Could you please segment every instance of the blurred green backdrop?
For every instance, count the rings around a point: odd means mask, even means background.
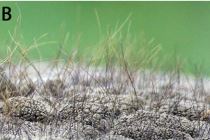
[[[194,65],[202,65],[202,72],[209,75],[210,73],[210,2],[0,2],[1,6],[11,6],[13,17],[11,21],[6,22],[0,21],[0,46],[1,51],[0,55],[4,56],[6,54],[7,46],[10,42],[11,38],[9,34],[13,32],[15,27],[17,27],[17,21],[18,15],[21,15],[21,22],[16,35],[21,41],[25,43],[25,46],[29,46],[35,42],[49,42],[49,44],[44,44],[38,51],[34,50],[30,55],[31,57],[36,59],[39,55],[39,51],[43,60],[48,59],[54,56],[58,50],[59,44],[65,37],[66,33],[69,33],[69,40],[66,46],[67,50],[77,45],[84,51],[92,51],[91,47],[93,47],[106,35],[109,30],[114,30],[117,25],[120,26],[130,14],[131,15],[128,23],[124,26],[122,30],[127,31],[129,28],[129,34],[134,38],[140,38],[143,34],[148,40],[153,39],[162,46],[162,51],[159,57],[169,56],[172,61],[164,65],[165,67],[173,65],[174,61],[171,56],[178,55],[181,61],[187,62],[184,66],[187,71],[194,71]],[[50,41],[58,42],[57,44]],[[43,38],[39,39],[43,34]]]

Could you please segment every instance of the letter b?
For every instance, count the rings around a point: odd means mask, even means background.
[[[12,17],[11,12],[11,8],[9,7],[2,7],[2,19],[3,21],[7,21],[11,19]]]

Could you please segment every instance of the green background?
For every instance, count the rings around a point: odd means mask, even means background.
[[[11,6],[13,19],[7,22],[0,21],[0,46],[1,51],[0,55],[4,56],[11,39],[9,32],[12,33],[17,25],[17,19],[18,15],[21,15],[21,22],[16,35],[24,43],[26,47],[31,45],[37,40],[37,42],[42,42],[55,41],[59,43],[46,44],[40,47],[41,59],[46,60],[52,58],[56,53],[60,42],[65,38],[65,34],[69,32],[69,40],[66,46],[65,46],[67,50],[79,44],[80,48],[84,51],[92,51],[91,47],[93,47],[106,35],[108,30],[114,30],[116,26],[124,22],[126,18],[130,15],[129,23],[127,23],[123,29],[125,32],[130,24],[129,32],[134,39],[143,36],[149,40],[154,38],[157,43],[161,44],[162,50],[160,57],[176,55],[180,57],[180,60],[185,62],[184,68],[188,71],[193,71],[195,65],[202,65],[202,72],[209,75],[210,73],[210,2],[0,2],[0,6]],[[30,53],[31,58],[37,59],[39,52],[35,50]],[[164,66],[173,65],[174,61],[173,59]],[[40,40],[37,39],[41,36],[46,33],[48,34]],[[98,23],[96,14],[100,20],[100,24]]]

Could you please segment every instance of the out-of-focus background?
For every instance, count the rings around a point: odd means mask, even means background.
[[[61,45],[65,46],[66,53],[71,52],[75,45],[80,51],[80,53],[93,53],[93,48],[97,46],[101,40],[113,32],[117,32],[118,36],[129,36],[129,39],[134,40],[146,40],[149,42],[154,42],[161,45],[161,52],[156,56],[158,60],[162,61],[167,60],[167,63],[163,64],[163,69],[175,65],[178,58],[181,63],[184,63],[183,68],[188,72],[194,71],[199,66],[203,73],[210,75],[210,2],[1,2],[1,6],[11,6],[12,10],[12,20],[5,22],[1,21],[0,24],[0,54],[2,58],[12,51],[12,47],[9,51],[7,46],[11,47],[15,40],[22,42],[23,47],[25,47],[37,44],[38,49],[35,46],[29,54],[30,58],[46,60],[52,59],[57,53]],[[135,45],[136,48],[141,46]]]

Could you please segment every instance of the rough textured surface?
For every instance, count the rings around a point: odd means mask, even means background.
[[[48,121],[51,116],[46,109],[45,105],[42,103],[38,101],[24,97],[22,97],[16,96],[18,97],[13,97],[6,100],[4,105],[3,108],[3,114],[12,118],[14,117],[19,118],[23,120],[34,122],[42,122],[44,123]]]
[[[165,114],[161,114],[153,112],[143,111],[139,110],[134,114],[132,114],[128,116],[127,115],[122,117],[118,120],[114,129],[114,133],[117,134],[136,139],[140,138],[149,139],[156,139],[160,138],[163,139],[176,138],[183,139],[190,136],[195,137],[193,138],[200,136],[202,128],[202,127],[206,129],[204,133],[208,132],[210,126],[202,122],[196,123],[198,122],[192,122],[183,117],[179,117],[171,115]]]
[[[142,124],[137,126],[137,127],[132,126],[127,126],[127,129],[122,129],[115,132],[117,134],[125,136],[123,137],[128,137],[137,140],[142,140],[155,139],[159,140],[160,139],[182,139],[189,140],[193,138],[189,135],[189,134],[178,131],[174,129],[170,129],[162,127],[156,127],[150,124],[144,124],[144,123]],[[124,127],[126,127],[125,125]]]
[[[164,75],[152,74],[148,72],[143,73],[131,73],[131,78],[133,78],[133,86],[126,74],[126,73],[118,71],[108,72],[101,70],[87,71],[90,69],[77,69],[57,72],[50,70],[50,72],[59,74],[48,78],[45,74],[44,80],[31,81],[28,79],[34,79],[34,77],[21,81],[11,80],[4,72],[3,81],[9,81],[0,84],[0,89],[7,97],[0,103],[3,104],[2,113],[0,113],[0,138],[5,138],[18,140],[27,139],[60,139],[65,140],[90,139],[107,140],[105,139],[119,140],[123,139],[128,140],[138,140],[183,139],[189,140],[194,139],[206,139],[210,138],[210,119],[209,106],[203,93],[201,97],[199,89],[192,93],[187,86],[185,89],[183,82],[177,83]],[[19,92],[21,96],[10,95],[5,87],[10,87],[11,92]],[[40,74],[48,73],[46,70]],[[65,74],[62,77],[61,73]]]
[[[182,117],[186,117],[188,119],[192,121],[195,120],[204,120],[207,118],[204,116],[208,114],[208,108],[206,104],[193,102],[191,101],[189,104],[189,100],[184,100],[186,101],[177,102],[179,101],[172,101],[170,102],[172,103],[161,106],[158,110],[159,113],[165,113],[173,115]]]

